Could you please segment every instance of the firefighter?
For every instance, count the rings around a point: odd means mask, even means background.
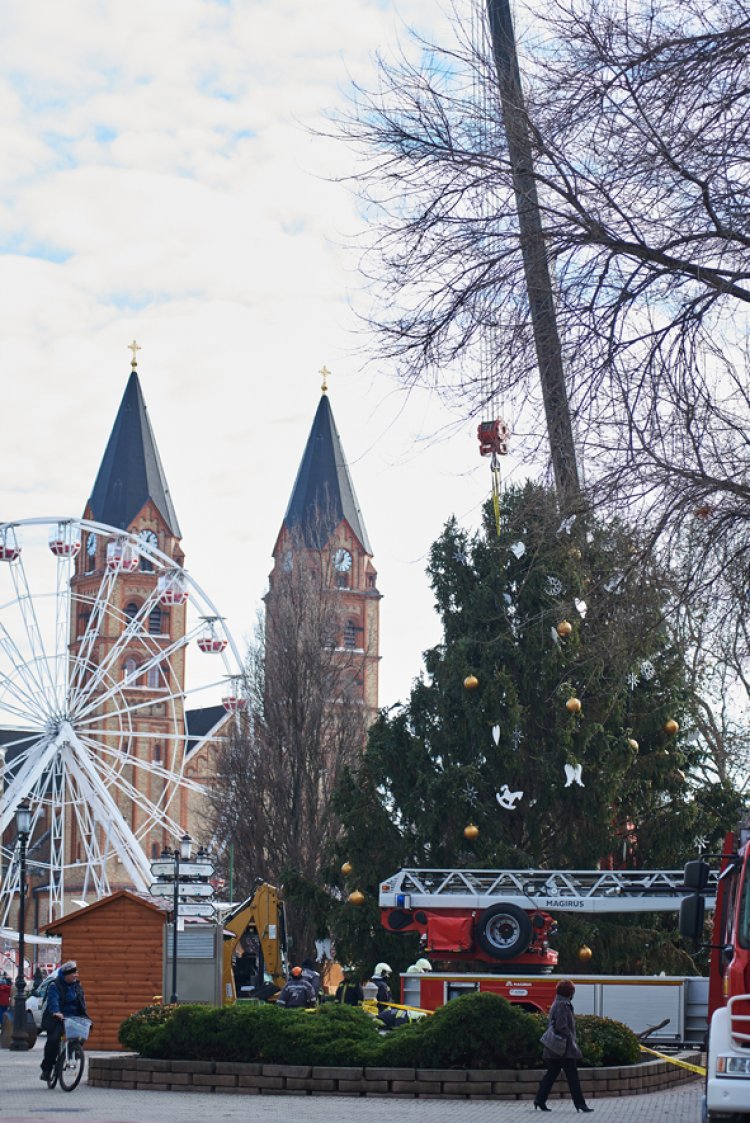
[[[416,962],[408,967],[406,971],[407,974],[420,974],[430,972],[432,971],[432,965],[426,958],[420,957]]]
[[[392,969],[387,963],[381,962],[376,965],[371,981],[377,986],[377,993],[376,997],[378,1008],[378,1019],[385,1027],[390,1028],[404,1024],[408,1019],[408,1014],[391,1008],[389,1004],[393,1003],[393,997],[389,984],[389,978],[392,973]]]
[[[308,979],[304,977],[302,968],[296,965],[291,971],[289,978],[276,999],[276,1005],[288,1009],[310,1007],[316,1005],[316,996],[314,988]]]
[[[362,1003],[364,996],[362,987],[355,977],[355,968],[352,966],[345,966],[342,968],[343,974],[343,979],[337,988],[335,994],[335,1001],[341,1004],[358,1005]]]
[[[315,962],[309,957],[302,960],[301,966],[302,970],[302,976],[308,980],[314,989],[316,1001],[319,1000],[322,978],[316,967]]]
[[[393,996],[389,984],[389,978],[392,973],[392,968],[386,963],[380,961],[375,968],[370,980],[377,986],[377,993],[376,997],[378,1005],[378,1009],[380,1012],[387,1007],[388,1004],[393,1002]]]

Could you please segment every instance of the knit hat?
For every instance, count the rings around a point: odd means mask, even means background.
[[[77,965],[75,961],[68,961],[60,966],[59,972],[60,976],[65,976],[77,972]]]

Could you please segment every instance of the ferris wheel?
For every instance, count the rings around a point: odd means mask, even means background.
[[[185,773],[186,760],[205,730],[206,715],[218,725],[223,711],[235,713],[244,706],[242,663],[235,645],[214,604],[176,561],[160,550],[155,532],[147,530],[136,535],[87,520],[34,518],[0,525],[0,912],[0,925],[6,924],[13,897],[19,887],[17,847],[12,826],[17,807],[24,801],[32,808],[27,867],[49,898],[49,918],[62,915],[66,891],[87,900],[108,894],[113,876],[143,891],[152,881],[145,844],[184,833],[177,819],[187,791],[204,789]]]

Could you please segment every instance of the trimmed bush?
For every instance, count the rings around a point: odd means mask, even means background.
[[[359,1009],[327,1004],[313,1011],[276,1009],[273,1005],[240,1003],[223,1009],[200,1005],[183,1005],[164,1009],[164,1016],[160,1019],[152,1015],[149,1008],[134,1015],[121,1026],[119,1038],[123,1046],[149,1058],[254,1061],[274,1063],[332,1065],[360,1065],[374,1063],[381,1044],[375,1021]]]
[[[577,1026],[577,1038],[583,1054],[582,1066],[617,1066],[637,1063],[642,1056],[638,1040],[633,1032],[625,1025],[615,1020],[591,1015],[583,1015],[576,1018]]]
[[[539,1035],[535,1018],[498,995],[476,993],[463,996],[438,1009],[435,1014],[409,1026],[395,1031],[384,1044],[381,1053],[381,1063],[422,1067],[467,1069],[533,1067],[537,1056]]]
[[[327,1003],[312,1011],[279,1009],[270,1004],[242,1003],[223,1008],[195,1005],[147,1007],[128,1018],[121,1026],[119,1037],[123,1046],[149,1058],[350,1066],[378,1066],[467,1069],[540,1067],[542,1062],[539,1039],[547,1023],[543,1015],[527,1013],[498,995],[476,993],[457,998],[439,1009],[434,1015],[382,1034],[380,1024],[361,1009]],[[577,1019],[578,1039],[583,1053],[582,1066],[621,1065],[637,1062],[640,1054],[637,1040],[627,1027],[607,1019],[584,1015]]]

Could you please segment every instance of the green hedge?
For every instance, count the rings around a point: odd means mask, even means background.
[[[434,1068],[533,1068],[542,1066],[540,1037],[546,1025],[545,1016],[527,1013],[495,994],[469,994],[444,1005],[434,1015],[382,1034],[378,1022],[358,1008],[326,1004],[313,1011],[282,1010],[270,1005],[243,1003],[221,1009],[202,1005],[150,1006],[134,1014],[121,1025],[119,1038],[122,1046],[147,1058],[220,1060],[290,1064],[353,1065]],[[578,1038],[583,1054],[582,1066],[622,1065],[637,1062],[640,1052],[637,1040],[627,1027],[608,1019],[584,1016],[577,1018]]]

